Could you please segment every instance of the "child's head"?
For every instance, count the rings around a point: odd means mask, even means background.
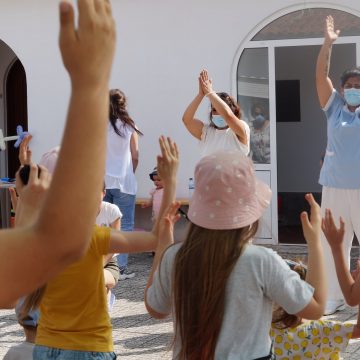
[[[239,152],[229,152],[221,151],[205,157],[196,165],[195,174],[195,190],[190,203],[188,215],[191,222],[189,231],[186,239],[176,255],[174,269],[174,293],[175,315],[178,330],[175,336],[181,339],[182,347],[180,358],[190,358],[190,354],[195,355],[191,358],[213,358],[225,311],[225,301],[226,283],[246,244],[256,233],[259,219],[269,204],[271,196],[271,191],[268,186],[256,179],[252,162]]]
[[[157,169],[157,167],[155,167],[151,173],[149,175],[150,179],[153,181],[156,188],[157,189],[161,189],[163,188],[163,184],[162,180],[158,174]]]
[[[225,152],[227,151],[221,151],[205,157],[196,165],[195,172],[195,190],[190,203],[188,215],[191,222],[204,228],[216,230],[233,229],[238,229],[250,225],[258,220],[268,206],[271,198],[271,190],[266,184],[256,179],[252,161],[237,151]]]

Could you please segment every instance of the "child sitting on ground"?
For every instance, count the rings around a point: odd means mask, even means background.
[[[32,359],[32,355],[34,347],[39,317],[39,312],[38,310],[27,312],[29,313],[24,314],[20,312],[23,303],[23,299],[20,299],[17,304],[15,310],[17,319],[19,323],[22,327],[25,335],[25,341],[21,343],[10,348],[2,360],[27,360]]]
[[[283,308],[279,307],[274,311],[273,316],[272,328],[270,334],[273,340],[273,346],[276,359],[281,360],[300,360],[306,358],[312,359],[335,360],[340,359],[340,352],[344,351],[348,345],[350,339],[360,338],[360,317],[358,316],[357,324],[350,322],[343,322],[331,320],[320,320],[304,321],[300,316],[288,314]],[[294,271],[298,273],[301,279],[306,280],[307,268],[299,263],[289,265]]]

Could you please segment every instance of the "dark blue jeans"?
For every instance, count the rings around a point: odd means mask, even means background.
[[[121,231],[133,231],[134,227],[135,204],[136,196],[124,193],[123,193],[118,189],[106,189],[106,194],[104,198],[104,201],[117,205],[121,212],[123,216],[121,220]],[[121,271],[127,269],[128,259],[128,254],[120,254],[117,258],[120,270]]]

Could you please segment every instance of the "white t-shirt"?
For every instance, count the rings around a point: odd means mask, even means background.
[[[229,128],[222,130],[217,129],[212,126],[208,125],[204,125],[203,128],[200,143],[201,158],[219,150],[229,151],[234,150],[238,150],[246,156],[249,154],[250,148],[250,129],[248,124],[244,121],[240,120],[245,128],[246,135],[247,141],[247,145],[243,144],[238,138],[234,131]]]
[[[115,220],[120,219],[121,219],[123,215],[117,205],[102,201],[100,211],[96,218],[96,225],[101,226],[110,227],[110,226]]]
[[[128,194],[135,195],[137,190],[137,185],[135,175],[133,171],[133,166],[130,148],[130,143],[131,137],[134,131],[130,126],[124,124],[119,120],[117,120],[116,126],[124,136],[119,136],[114,130],[110,122],[108,126],[107,146],[106,165],[106,172],[105,179],[106,189],[118,189],[122,192]]]
[[[305,308],[312,298],[314,290],[311,285],[301,280],[298,274],[290,269],[280,256],[270,249],[248,244],[237,262],[227,282],[225,298],[225,311],[215,353],[215,360],[247,360],[265,356],[270,352],[271,342],[269,334],[272,317],[272,306],[274,302],[281,306],[290,314],[295,314]],[[182,244],[176,244],[168,249],[165,253],[160,268],[160,273],[156,271],[153,282],[147,293],[147,303],[157,312],[166,314],[171,312],[172,308],[172,274],[174,257]],[[177,359],[181,342],[177,341],[174,348],[173,359]]]
[[[33,358],[33,354],[34,344],[25,341],[21,343],[10,348],[3,358],[3,360],[28,360]]]

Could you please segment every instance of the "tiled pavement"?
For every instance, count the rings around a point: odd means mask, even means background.
[[[130,257],[130,267],[137,273],[135,278],[129,280],[121,281],[118,285],[115,291],[117,299],[112,313],[113,331],[115,350],[121,360],[121,358],[132,360],[171,359],[171,353],[168,349],[172,339],[172,323],[170,319],[159,321],[151,319],[144,308],[143,301],[143,293],[148,273],[152,259],[149,254],[138,254]],[[12,311],[0,311],[0,358],[3,357],[9,347],[23,340],[23,338],[20,327],[17,324]],[[306,246],[280,246],[276,249],[281,255],[291,258],[306,257]],[[343,355],[343,359],[360,359],[360,340],[352,340],[347,350]],[[352,320],[356,318],[356,309],[348,307],[345,311],[328,318],[338,319],[342,321]],[[359,252],[359,248],[353,248],[352,258],[358,257]]]

